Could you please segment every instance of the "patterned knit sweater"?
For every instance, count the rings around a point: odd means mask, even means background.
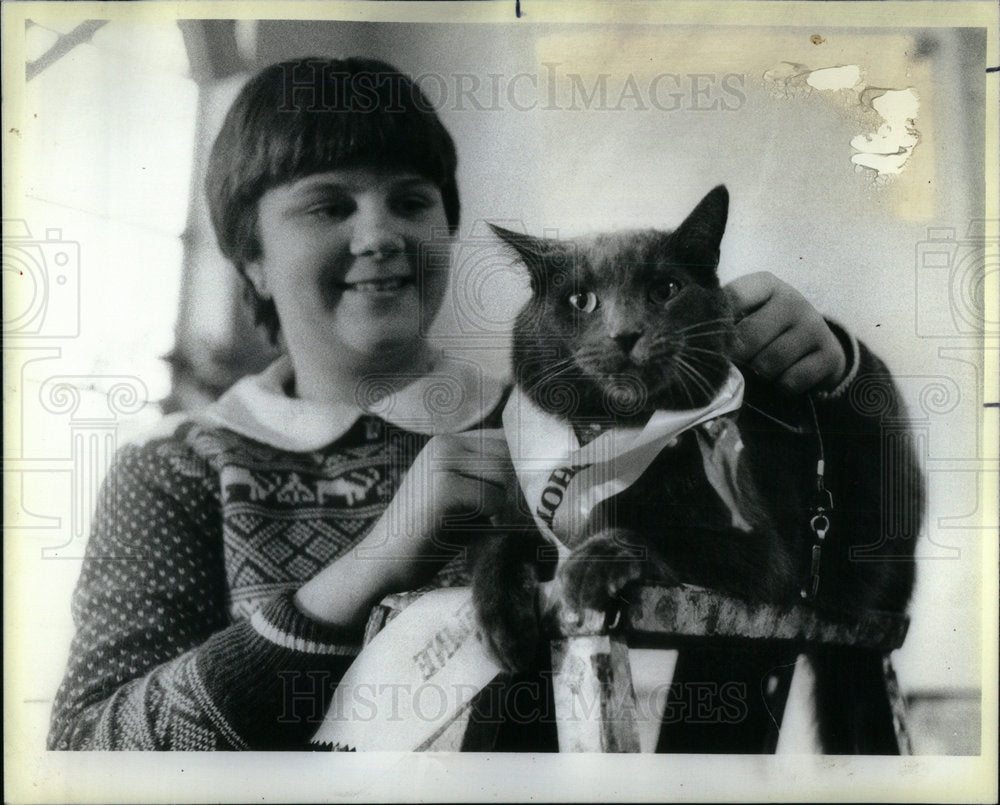
[[[359,649],[362,635],[316,622],[299,611],[292,601],[297,588],[358,542],[375,524],[414,458],[434,432],[457,432],[480,424],[493,427],[503,388],[468,364],[443,359],[432,374],[416,379],[400,393],[371,395],[378,407],[353,406],[321,406],[291,399],[282,392],[292,370],[284,359],[260,376],[243,381],[205,413],[181,423],[170,422],[164,435],[121,449],[102,488],[73,605],[77,628],[65,677],[54,702],[49,749],[167,749],[212,750],[304,748],[322,720],[333,689]],[[439,586],[461,579],[461,563],[452,563],[438,575]]]

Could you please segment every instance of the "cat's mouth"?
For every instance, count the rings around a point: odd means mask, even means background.
[[[720,387],[718,372],[692,368],[680,369],[676,365],[648,364],[642,367],[632,366],[621,371],[603,373],[596,377],[604,399],[616,415],[632,417],[659,409],[683,410],[701,407],[711,401]]]

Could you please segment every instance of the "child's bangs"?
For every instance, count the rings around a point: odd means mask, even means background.
[[[270,138],[269,185],[317,172],[354,167],[365,167],[416,173],[442,186],[452,180],[456,165],[456,157],[452,140],[415,86],[398,74],[374,75],[368,81],[364,74],[323,83],[322,103],[277,112],[274,122],[281,135]]]

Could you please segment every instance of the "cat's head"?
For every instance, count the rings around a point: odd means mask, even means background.
[[[530,273],[532,297],[519,314],[514,327],[513,366],[517,383],[541,408],[579,421],[589,419],[628,422],[645,418],[655,409],[685,409],[705,406],[726,380],[733,334],[731,313],[716,274],[728,210],[728,191],[720,185],[707,194],[685,221],[673,231],[647,230],[620,232],[567,241],[536,238],[493,226],[494,232],[517,253]]]

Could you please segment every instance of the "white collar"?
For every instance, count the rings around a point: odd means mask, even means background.
[[[286,396],[285,387],[294,374],[290,358],[282,356],[261,373],[241,379],[215,402],[193,418],[204,423],[223,427],[281,449],[302,452],[324,447],[343,435],[363,414],[371,414],[405,429],[425,434],[454,433],[474,427],[496,407],[504,392],[504,383],[486,374],[474,361],[442,356],[428,373],[418,376],[400,390],[381,395],[377,377],[359,392],[357,404],[316,402]],[[370,404],[364,399],[367,395],[374,399]]]

